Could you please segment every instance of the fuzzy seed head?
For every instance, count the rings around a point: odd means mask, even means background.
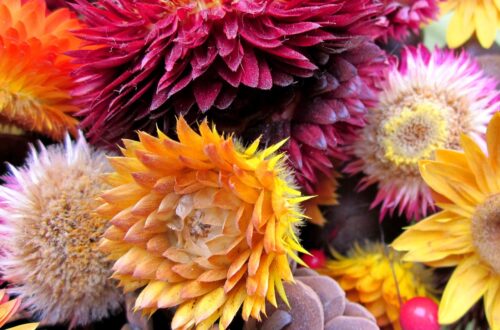
[[[67,137],[65,147],[59,146],[45,148],[41,146],[41,152],[32,151],[25,167],[17,169],[12,167],[6,185],[0,188],[0,212],[3,222],[0,228],[0,234],[3,238],[0,247],[5,256],[0,260],[0,271],[6,279],[14,285],[12,292],[19,295],[27,306],[47,324],[68,323],[72,326],[83,325],[106,317],[110,312],[119,308],[121,299],[118,291],[109,279],[110,267],[104,256],[97,248],[98,242],[106,227],[106,221],[94,212],[99,192],[107,187],[100,178],[108,165],[104,155],[91,149],[82,137],[74,144]]]

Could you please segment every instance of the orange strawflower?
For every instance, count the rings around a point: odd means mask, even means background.
[[[245,148],[230,137],[220,136],[214,128],[210,129],[206,121],[199,126],[198,134],[181,117],[176,124],[179,141],[172,140],[159,131],[157,138],[139,131],[139,141],[124,140],[123,157],[110,157],[110,162],[116,171],[108,176],[107,180],[114,188],[101,195],[104,202],[97,212],[110,219],[111,227],[105,232],[101,247],[115,260],[113,277],[119,280],[126,291],[144,287],[136,302],[136,308],[152,314],[156,309],[178,306],[172,322],[172,329],[207,329],[218,320],[221,328],[227,328],[242,305],[242,317],[246,320],[251,316],[258,319],[265,310],[266,300],[276,306],[276,291],[283,300],[287,301],[282,281],[293,281],[288,257],[302,263],[297,256],[298,251],[303,251],[295,232],[303,217],[297,205],[306,199],[288,180],[293,176],[285,168],[283,154],[275,154],[285,141],[258,151],[259,140]]]
[[[70,116],[77,111],[77,107],[72,103],[70,93],[73,83],[70,73],[75,67],[70,58],[63,54],[68,51],[78,49],[80,41],[72,35],[70,31],[82,27],[78,20],[72,15],[68,9],[60,9],[51,13],[47,13],[45,2],[41,0],[30,0],[23,2],[19,0],[3,0],[0,4],[0,123],[13,125],[24,130],[37,132],[58,140],[64,136],[65,131],[75,132],[77,120]]]

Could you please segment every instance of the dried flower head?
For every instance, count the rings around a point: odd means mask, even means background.
[[[0,187],[0,214],[3,221],[0,225],[1,247],[0,270],[4,279],[13,284],[12,291],[22,299],[25,306],[33,311],[46,324],[64,323],[69,322],[70,326],[83,325],[105,317],[120,306],[120,293],[109,279],[111,272],[110,266],[103,253],[98,251],[98,242],[105,229],[107,221],[94,213],[99,193],[108,186],[101,179],[102,174],[109,166],[103,153],[91,149],[82,137],[75,143],[67,137],[64,146],[40,147],[40,152],[32,150],[25,166],[21,168],[10,167],[10,174],[6,179],[6,185]]]
[[[70,91],[74,86],[70,73],[76,66],[64,53],[78,48],[81,42],[69,31],[83,27],[68,9],[62,9],[49,13],[44,0],[5,0],[0,5],[0,124],[4,125],[9,124],[26,131],[31,131],[42,134],[57,140],[62,139],[66,131],[76,132],[77,120],[71,116],[78,110],[71,100]]]
[[[483,141],[487,123],[493,114],[500,109],[500,94],[496,89],[497,82],[492,78],[487,78],[474,60],[465,53],[454,56],[453,52],[437,49],[432,53],[420,45],[417,49],[410,48],[404,51],[400,68],[394,66],[389,74],[387,82],[380,98],[380,104],[367,115],[368,125],[360,132],[360,137],[353,147],[353,153],[358,158],[345,168],[348,173],[364,172],[365,176],[361,182],[361,189],[376,183],[379,189],[372,206],[381,204],[382,210],[380,216],[382,220],[386,213],[392,213],[397,209],[409,219],[419,219],[427,213],[429,209],[434,209],[434,203],[428,188],[421,178],[418,168],[418,161],[422,159],[432,159],[436,150],[443,147],[455,149],[459,149],[459,138],[462,133],[470,134],[478,141]]]
[[[400,304],[416,296],[425,297],[432,297],[433,288],[432,281],[432,273],[421,265],[400,260],[403,255],[379,243],[373,243],[363,247],[357,244],[348,252],[347,256],[343,256],[333,251],[335,259],[327,262],[326,267],[317,271],[335,279],[346,292],[348,299],[353,302],[357,302],[363,305],[376,317],[378,325],[382,327],[391,325],[396,330],[401,330],[399,320]]]
[[[110,219],[112,226],[105,232],[102,247],[115,260],[113,277],[120,280],[126,291],[144,287],[136,302],[136,308],[151,313],[157,309],[178,306],[172,322],[172,329],[208,328],[219,318],[221,327],[226,329],[242,305],[242,316],[246,320],[251,316],[258,319],[265,310],[266,299],[276,306],[276,293],[287,302],[282,281],[292,281],[293,277],[289,265],[289,257],[301,263],[296,251],[304,251],[295,233],[302,217],[297,205],[306,199],[289,182],[291,175],[284,166],[283,154],[274,154],[284,142],[258,151],[259,140],[245,149],[231,137],[221,136],[204,121],[199,127],[199,134],[191,129],[182,117],[177,122],[178,141],[174,141],[159,131],[157,138],[139,131],[139,141],[124,140],[123,157],[109,158],[116,172],[109,175],[108,182],[115,187],[102,195],[103,205],[98,209],[99,213]]]
[[[389,0],[385,2],[384,15],[383,17],[385,22],[379,22],[382,24],[386,24],[388,27],[384,34],[380,37],[385,41],[391,38],[402,41],[409,36],[410,32],[417,34],[422,25],[436,18],[439,12],[438,2],[443,0]]]
[[[140,1],[124,0],[119,1],[101,0],[93,5],[84,0],[80,0],[75,8],[85,19],[89,27],[80,31],[77,36],[95,45],[95,49],[72,53],[84,66],[76,71],[80,86],[74,90],[84,108],[81,114],[84,118],[82,125],[89,129],[88,137],[94,142],[113,143],[135,128],[143,129],[152,120],[165,129],[170,127],[167,120],[173,121],[173,110],[184,115],[191,109],[204,112],[211,108],[228,109],[242,88],[242,93],[249,89],[268,90],[276,86],[289,86],[301,78],[311,77],[319,66],[309,52],[327,40],[337,45],[348,45],[353,36],[372,33],[376,27],[368,23],[383,7],[375,0],[348,1],[344,0],[239,0],[191,0],[173,1],[151,0]]]
[[[461,317],[480,299],[484,296],[484,309],[491,329],[496,330],[500,329],[500,147],[500,114],[495,114],[488,126],[487,133],[487,155],[471,137],[463,135],[461,139],[462,152],[450,150],[437,150],[435,160],[420,160],[420,169],[423,179],[437,195],[436,200],[442,211],[421,221],[408,229],[393,242],[393,247],[400,251],[407,251],[403,260],[423,262],[434,267],[456,267],[445,288],[439,307],[439,323],[450,324],[455,322]]]

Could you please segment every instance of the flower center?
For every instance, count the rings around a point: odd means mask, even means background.
[[[201,191],[199,195],[195,194],[187,194],[180,197],[175,210],[175,215],[167,222],[167,226],[175,233],[171,241],[176,248],[181,249],[193,256],[198,256],[207,254],[208,252],[215,253],[227,247],[214,244],[212,242],[223,235],[223,229],[227,219],[233,219],[235,216],[234,211],[222,209],[208,202],[203,202],[199,196],[202,195],[210,196],[218,192],[214,189],[209,188]]]
[[[196,210],[193,215],[187,218],[187,224],[190,235],[196,240],[200,238],[206,238],[208,235],[212,226],[208,224],[203,223],[204,218],[205,214],[200,210]]]
[[[429,103],[422,103],[414,105],[412,108],[404,108],[402,112],[398,115],[390,118],[382,125],[382,144],[385,149],[385,158],[397,165],[404,164],[417,164],[419,160],[431,158],[436,149],[444,147],[448,136],[447,123],[446,119],[443,114],[435,104]]]
[[[478,206],[472,218],[472,236],[474,245],[481,259],[485,262],[498,274],[500,274],[500,192],[487,198],[484,203]]]

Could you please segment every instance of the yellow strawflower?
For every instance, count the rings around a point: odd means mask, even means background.
[[[409,262],[402,262],[400,253],[396,252],[380,243],[373,243],[363,247],[357,244],[344,256],[332,250],[336,260],[331,260],[327,262],[324,268],[317,271],[335,279],[345,291],[349,300],[364,305],[375,317],[379,327],[391,326],[397,330],[401,329],[399,318],[401,304],[414,297],[430,297],[433,290],[431,283],[431,273],[421,265]],[[395,279],[397,277],[397,285]]]

